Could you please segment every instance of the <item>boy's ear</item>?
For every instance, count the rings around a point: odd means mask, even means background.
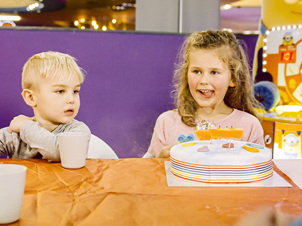
[[[34,95],[34,91],[29,89],[24,89],[21,94],[26,104],[32,107],[35,107],[36,105],[36,100]]]

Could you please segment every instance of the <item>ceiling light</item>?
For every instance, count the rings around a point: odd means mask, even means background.
[[[40,4],[41,3],[33,3],[35,4],[30,4],[27,8],[26,7],[27,11],[32,11],[39,8]]]
[[[6,15],[0,15],[0,20],[15,21],[20,21],[21,19],[21,17],[20,16]]]
[[[226,4],[222,6],[222,10],[228,10],[232,8],[233,7],[229,4]]]

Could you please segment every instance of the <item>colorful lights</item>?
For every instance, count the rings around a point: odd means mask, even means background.
[[[283,31],[289,31],[293,29],[302,29],[302,24],[296,24],[294,25],[285,25],[273,27],[269,29],[265,32],[265,36],[263,42],[264,42],[263,51],[262,72],[266,72],[267,70],[266,65],[267,67],[267,43],[268,35],[269,35],[274,32]],[[281,52],[280,57],[280,61],[286,63],[292,63],[294,62],[296,57],[295,50],[292,48],[286,49],[286,47],[280,49]],[[284,43],[285,46],[289,44],[285,43]]]
[[[114,18],[109,20],[103,21],[105,20],[99,20],[95,18],[81,18],[77,20],[76,19],[73,23],[73,26],[83,30],[88,29],[100,30],[104,31],[111,30],[127,30],[127,27],[128,23],[126,22],[121,21]]]

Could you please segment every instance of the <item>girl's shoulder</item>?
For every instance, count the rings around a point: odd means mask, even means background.
[[[160,114],[157,120],[158,121],[164,122],[162,121],[169,122],[175,122],[176,120],[180,120],[180,117],[178,113],[177,109],[172,109],[174,110],[169,110]]]
[[[178,111],[177,109],[172,109],[174,110],[169,110],[162,113],[161,113],[159,117],[172,117],[179,116]]]
[[[224,118],[216,122],[217,123],[223,123],[231,121],[240,122],[244,121],[248,121],[252,123],[257,123],[259,122],[258,118],[251,114],[237,109],[233,109],[233,112]]]
[[[238,116],[247,118],[251,119],[259,121],[257,120],[259,119],[255,116],[247,112],[236,109],[235,108],[231,115],[234,117],[238,117]]]

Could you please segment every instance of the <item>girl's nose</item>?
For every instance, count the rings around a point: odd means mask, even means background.
[[[209,79],[208,81],[209,76],[206,74],[202,74],[199,79],[199,83],[202,84],[209,84]]]

